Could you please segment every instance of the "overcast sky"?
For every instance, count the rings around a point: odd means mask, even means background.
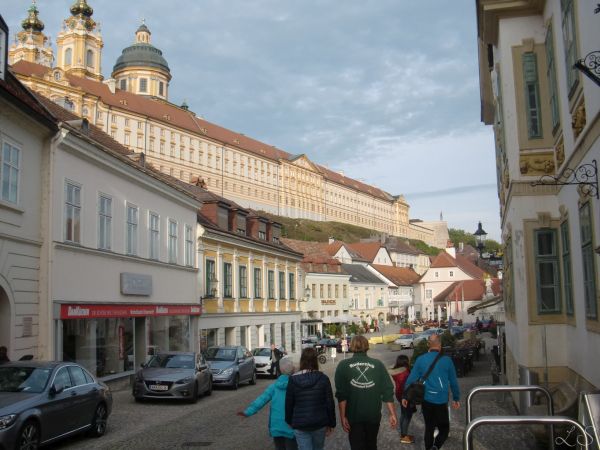
[[[134,33],[144,17],[152,33],[152,43],[162,51],[171,68],[170,100],[178,105],[185,100],[193,111],[210,121],[284,149],[293,154],[305,153],[314,161],[381,188],[394,195],[403,193],[410,204],[410,219],[438,220],[441,212],[450,227],[475,232],[479,220],[492,239],[501,239],[492,130],[480,122],[475,4],[474,0],[179,0],[173,3],[162,0],[87,0],[94,9],[94,19],[101,24],[104,45],[102,66],[105,77],[109,77],[117,57],[134,39]],[[53,43],[62,21],[68,16],[72,0],[37,0],[40,16]],[[0,12],[15,35],[31,1],[5,1]]]

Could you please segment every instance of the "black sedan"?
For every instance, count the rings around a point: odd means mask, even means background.
[[[112,406],[112,396],[108,387],[94,378],[86,369],[76,363],[61,362],[22,361],[0,365],[0,448],[20,448],[35,449],[42,445],[86,430],[93,436],[98,437],[104,435]]]
[[[199,394],[210,395],[212,391],[212,376],[207,363],[200,353],[188,352],[164,352],[153,356],[136,374],[132,393],[136,401],[147,399],[183,399],[193,403],[197,401]]]

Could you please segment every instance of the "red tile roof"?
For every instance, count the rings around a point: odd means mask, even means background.
[[[380,273],[388,279],[398,286],[408,286],[416,284],[420,280],[421,276],[414,271],[413,269],[400,267],[381,265],[373,264],[372,267],[376,269]]]
[[[486,274],[486,272],[474,264],[466,258],[462,256],[458,256],[455,258],[445,251],[441,251],[433,260],[429,268],[441,268],[456,267],[460,269],[468,275],[476,279],[482,279]]]
[[[258,156],[277,161],[281,159],[290,161],[298,157],[273,146],[235,132],[197,117],[194,113],[183,109],[170,103],[141,96],[116,88],[114,95],[106,84],[98,81],[70,75],[66,76],[71,85],[101,99],[105,104],[137,114],[150,117],[156,120],[193,133],[202,135],[226,145],[250,152]],[[327,180],[368,194],[386,201],[393,202],[395,198],[388,193],[378,188],[344,176],[323,166],[316,165]],[[20,60],[11,67],[14,72],[21,75],[42,78],[52,69],[41,65]]]
[[[456,281],[435,297],[433,302],[439,302],[444,303],[450,301],[477,301],[482,299],[486,291],[486,285],[484,280],[480,279]],[[495,278],[490,280],[492,281],[492,293],[498,296],[501,292],[501,280]]]
[[[360,242],[358,243],[345,244],[347,248],[351,249],[362,256],[365,259],[370,262],[373,262],[379,251],[383,246],[380,242]]]

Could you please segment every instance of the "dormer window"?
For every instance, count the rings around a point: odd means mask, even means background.
[[[228,211],[226,207],[220,206],[217,209],[217,224],[220,228],[227,229],[228,229]]]
[[[280,227],[274,224],[272,226],[272,242],[277,244],[280,243],[281,229]]]
[[[247,232],[246,231],[246,216],[238,213],[237,216],[237,228],[236,232],[241,235],[246,236]]]
[[[267,236],[266,231],[267,224],[264,222],[259,222],[258,234],[258,238],[262,240],[266,240]]]

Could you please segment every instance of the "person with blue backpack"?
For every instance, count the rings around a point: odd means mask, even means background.
[[[406,382],[403,395],[402,405],[406,408],[409,404],[408,399],[411,384],[419,382],[423,383],[424,393],[422,404],[422,411],[425,423],[424,441],[426,450],[438,450],[447,439],[450,427],[448,410],[449,390],[452,390],[452,409],[459,409],[460,390],[457,379],[455,367],[451,357],[441,355],[441,339],[439,335],[433,334],[428,338],[429,352],[418,357]],[[434,432],[437,427],[438,434],[434,439]]]
[[[236,413],[243,417],[248,417],[254,415],[264,407],[267,403],[271,402],[269,417],[269,432],[274,441],[276,450],[298,450],[294,430],[285,422],[285,400],[289,377],[294,371],[294,364],[290,358],[285,357],[280,360],[278,369],[281,374],[275,382],[268,386],[266,390],[258,397],[242,412]]]

